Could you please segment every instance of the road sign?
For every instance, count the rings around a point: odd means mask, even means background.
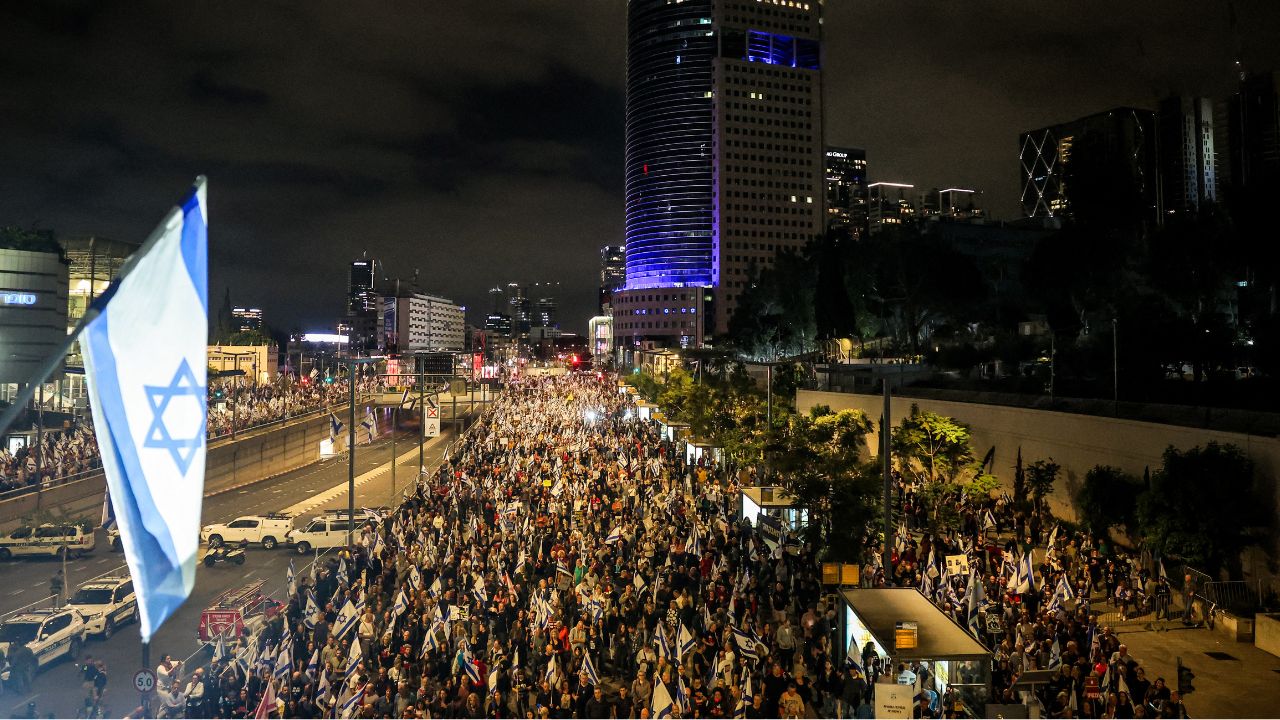
[[[424,437],[438,437],[440,433],[440,420],[434,413],[429,415],[424,420],[423,429]]]
[[[151,669],[141,669],[136,672],[133,679],[135,689],[142,693],[150,693],[154,691],[156,682],[156,675]]]
[[[426,418],[439,418],[439,407],[427,407],[426,410]]]

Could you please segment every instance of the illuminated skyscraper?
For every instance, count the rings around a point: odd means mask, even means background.
[[[825,156],[827,228],[846,230],[852,239],[859,240],[867,235],[868,209],[867,164],[865,150],[852,148],[827,147]]]
[[[706,337],[726,331],[729,318],[749,280],[748,267],[769,267],[780,250],[800,247],[823,232],[825,187],[821,119],[820,35],[822,3],[787,0],[629,0],[626,129],[626,289],[614,297],[615,336],[627,344],[700,345]]]

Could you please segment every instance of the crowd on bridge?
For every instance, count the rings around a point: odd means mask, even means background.
[[[318,376],[299,379],[283,374],[272,381],[254,384],[233,382],[210,383],[208,398],[207,434],[210,439],[230,435],[234,426],[237,431],[281,421],[349,401],[350,390],[345,377],[327,383]],[[375,392],[382,382],[375,376],[357,378],[357,393]]]
[[[0,448],[0,492],[13,492],[25,490],[33,490],[41,483],[70,477],[100,466],[97,443],[90,424],[84,423],[65,430],[52,430],[44,432],[36,441],[11,453],[8,448]]]
[[[639,420],[610,378],[572,375],[513,383],[403,503],[361,527],[352,554],[338,553],[290,579],[287,604],[258,635],[215,648],[213,664],[189,676],[170,666],[160,673],[162,714],[173,717],[580,717],[871,717],[874,683],[910,680],[918,690],[915,717],[961,717],[960,695],[928,665],[892,665],[869,648],[844,648],[834,607],[820,585],[815,549],[799,542],[768,540],[734,513],[738,483],[755,483],[754,470],[729,473],[688,463],[652,422]],[[1144,573],[1148,566],[1085,537],[1042,527],[1039,516],[1016,512],[1007,500],[957,508],[962,528],[952,533],[926,532],[917,488],[898,483],[903,521],[888,568],[869,545],[866,584],[916,586],[994,652],[990,679],[979,700],[993,702],[1035,701],[1013,686],[1028,669],[1055,668],[1054,680],[1035,691],[1052,718],[1185,717],[1179,697],[1161,678],[1150,678],[1109,626],[1099,624],[1089,598],[1115,598],[1117,615],[1140,612],[1147,596],[1168,615],[1167,583]],[[948,570],[947,557],[964,556],[969,571]]]
[[[242,430],[284,420],[348,402],[349,390],[345,378],[330,383],[309,379],[304,383],[290,376],[282,376],[271,382],[241,385],[225,383],[210,387],[208,393],[207,436],[211,439],[230,435],[233,427]],[[37,443],[10,452],[8,448],[0,448],[0,492],[33,492],[41,483],[58,482],[102,466],[90,419],[86,416],[68,429],[47,429]],[[373,376],[357,379],[357,393],[377,392],[381,381]]]

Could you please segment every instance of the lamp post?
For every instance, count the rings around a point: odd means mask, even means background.
[[[355,429],[356,417],[355,413],[356,401],[357,369],[360,365],[372,364],[376,358],[365,358],[349,357],[345,359],[348,370],[349,396],[348,449],[348,507],[347,544],[348,556],[353,554],[353,534],[355,518],[354,511],[355,487],[355,450],[356,434]]]

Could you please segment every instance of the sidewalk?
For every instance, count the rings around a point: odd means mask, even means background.
[[[1166,631],[1145,630],[1140,627],[1121,627],[1115,632],[1145,669],[1149,681],[1162,676],[1170,688],[1177,689],[1177,658],[1196,675],[1191,684],[1196,689],[1183,699],[1192,718],[1221,717],[1280,717],[1280,658],[1258,649],[1251,643],[1229,641],[1224,635],[1204,628],[1185,628],[1175,620]],[[1226,653],[1231,659],[1215,659],[1206,652]]]

